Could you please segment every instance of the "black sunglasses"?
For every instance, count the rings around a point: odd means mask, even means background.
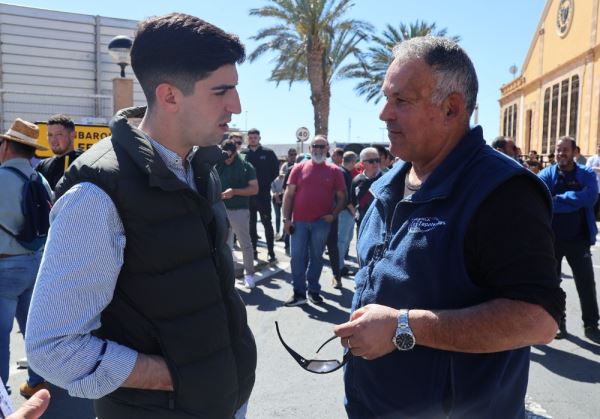
[[[380,163],[380,159],[378,158],[374,158],[376,159],[367,159],[362,161],[368,163],[372,164],[376,163]]]
[[[324,149],[328,146],[321,144],[314,144],[310,146],[313,148],[320,149]]]
[[[336,360],[329,360],[307,359],[298,354],[285,343],[280,333],[277,320],[275,323],[278,336],[283,346],[302,368],[310,372],[318,374],[325,374],[333,372],[341,368],[348,362],[351,352],[347,351],[343,356],[342,361]],[[317,349],[317,353],[328,343],[339,337],[337,336],[333,336],[326,341]]]
[[[236,145],[242,145],[243,143],[243,141],[235,141]]]

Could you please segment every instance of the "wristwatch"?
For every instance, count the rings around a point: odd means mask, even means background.
[[[398,321],[397,326],[396,333],[392,340],[392,341],[396,348],[400,351],[405,351],[413,349],[416,343],[414,335],[409,325],[409,320],[408,316],[409,310],[407,309],[401,309],[398,316]]]

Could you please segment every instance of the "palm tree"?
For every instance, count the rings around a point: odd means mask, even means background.
[[[296,81],[309,81],[314,115],[315,133],[327,135],[332,81],[342,70],[342,63],[350,56],[358,57],[361,53],[357,45],[369,36],[373,26],[360,20],[348,19],[345,16],[353,5],[350,0],[269,0],[270,4],[262,8],[249,10],[250,15],[279,19],[280,24],[261,30],[250,39],[262,42],[248,57],[251,62],[266,53],[275,54],[273,59],[274,65],[269,80],[278,83],[286,80],[290,86]]]
[[[446,36],[447,28],[437,30],[435,23],[429,24],[423,21],[417,21],[408,25],[401,23],[398,28],[394,28],[392,25],[388,24],[380,36],[373,36],[372,41],[375,45],[368,48],[367,52],[362,55],[359,61],[345,67],[342,76],[348,78],[353,78],[362,79],[354,89],[359,95],[364,96],[367,102],[373,99],[376,105],[382,97],[381,89],[386,71],[393,59],[392,49],[397,44],[412,38],[429,35],[434,36]],[[449,38],[459,43],[460,37],[454,36]]]

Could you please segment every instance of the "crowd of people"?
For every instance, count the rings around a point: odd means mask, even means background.
[[[67,390],[70,396],[92,400],[98,419],[244,418],[255,380],[257,349],[234,278],[233,248],[240,243],[246,288],[256,288],[254,263],[258,256],[258,215],[263,228],[269,263],[276,264],[275,239],[284,240],[291,259],[291,296],[283,305],[323,304],[320,281],[326,247],[333,273],[332,287],[341,288],[341,276],[350,274],[344,260],[356,230],[359,270],[354,273],[355,291],[349,320],[334,327],[345,354],[342,363],[318,361],[320,372],[331,372],[344,365],[345,406],[348,417],[449,417],[524,418],[530,346],[566,337],[565,296],[559,284],[563,256],[572,268],[580,300],[585,337],[600,344],[598,309],[590,247],[596,239],[595,209],[600,185],[600,155],[579,164],[575,139],[563,136],[556,144],[556,163],[542,169],[531,154],[527,162],[518,162],[520,153],[511,139],[502,138],[487,146],[481,128],[468,124],[476,103],[478,83],[474,67],[464,50],[453,41],[438,37],[417,37],[397,45],[383,84],[384,104],[380,117],[387,127],[391,147],[367,147],[356,153],[333,148],[324,134],[311,139],[307,156],[290,149],[284,163],[262,143],[259,129],[249,129],[246,138],[235,132],[219,145],[233,114],[241,113],[236,65],[244,61],[245,51],[238,37],[196,17],[175,13],[141,21],[131,51],[132,66],[149,106],[120,110],[110,124],[112,135],[82,154],[73,149],[74,123],[62,114],[49,119],[48,141],[55,155],[32,168],[31,159],[40,146],[38,126],[18,118],[0,139],[0,375],[5,386],[8,380],[9,335],[15,317],[25,337],[30,375],[19,391],[45,408],[47,381]],[[25,240],[21,230],[44,209],[48,226],[37,228],[32,240]],[[128,120],[142,119],[137,127]]]

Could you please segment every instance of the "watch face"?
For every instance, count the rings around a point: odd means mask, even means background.
[[[408,350],[413,348],[415,344],[415,342],[414,338],[410,333],[402,332],[395,337],[395,339],[396,347],[400,350]]]

